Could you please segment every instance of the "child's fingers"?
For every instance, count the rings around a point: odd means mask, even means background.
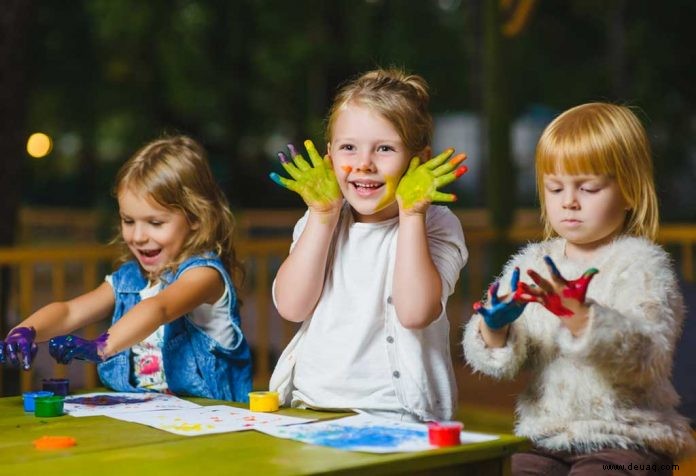
[[[551,276],[553,280],[563,285],[567,284],[567,281],[561,274],[551,257],[547,255],[543,258],[549,270]]]
[[[490,316],[490,311],[485,307],[481,301],[477,301],[473,306],[473,309],[475,313],[479,314],[485,318],[489,318]]]
[[[317,151],[312,141],[307,139],[304,144],[309,156],[311,162],[314,167],[323,167],[323,162],[321,157]]]
[[[424,164],[427,169],[433,170],[442,165],[454,152],[454,148],[448,148],[440,154],[433,158],[428,161]]]
[[[311,170],[312,167],[310,165],[305,159],[302,155],[296,155],[293,160],[295,165],[300,171],[304,171]]]
[[[437,192],[432,193],[431,201],[434,202],[454,202],[458,199],[457,198],[455,194],[448,194],[435,191]]]
[[[417,169],[420,164],[420,159],[417,157],[413,157],[410,162],[409,165],[408,169],[406,173],[408,174],[413,172]]]
[[[299,169],[295,166],[293,162],[291,162],[283,152],[278,152],[278,156],[282,166],[287,173],[295,180],[299,180],[301,173]]]
[[[500,301],[498,296],[499,282],[496,281],[489,286],[488,293],[488,302],[493,306],[497,305]]]
[[[515,267],[512,274],[510,283],[511,287],[511,293],[514,293],[518,287],[519,280],[520,274],[520,269],[519,267]]]
[[[458,165],[466,159],[466,154],[462,153],[458,154],[450,159],[442,165],[436,168],[432,171],[435,176],[440,176],[450,172]]]
[[[525,303],[534,302],[542,303],[544,293],[540,289],[531,287],[527,284],[523,282],[520,282],[514,294],[513,299],[514,301],[521,302]]]
[[[535,271],[530,269],[530,270],[526,271],[533,281],[544,291],[549,294],[554,294],[555,292],[553,285],[547,280],[540,275]]]
[[[445,175],[435,178],[433,182],[436,188],[440,188],[453,182],[466,172],[469,169],[465,166],[460,166],[458,169]]]
[[[269,174],[270,179],[274,181],[277,184],[283,187],[293,191],[298,192],[296,187],[297,181],[287,179],[281,176],[274,172]]]

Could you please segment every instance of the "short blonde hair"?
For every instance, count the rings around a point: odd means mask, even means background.
[[[335,97],[326,122],[326,141],[331,142],[334,126],[338,115],[342,108],[351,103],[366,107],[382,116],[393,125],[410,154],[418,154],[431,144],[433,131],[433,121],[428,109],[430,100],[427,83],[421,76],[408,74],[400,69],[391,68],[387,69],[378,69],[364,73],[342,86]]]
[[[196,225],[184,243],[180,256],[163,270],[174,271],[186,259],[194,255],[212,251],[219,256],[236,285],[240,285],[244,275],[243,268],[237,259],[233,239],[235,227],[235,222],[226,197],[214,178],[207,159],[207,154],[201,145],[189,137],[179,135],[155,140],[142,147],[121,167],[116,177],[113,193],[116,197],[125,189],[147,196],[166,209],[177,210],[183,213],[190,225]],[[120,261],[123,262],[133,258],[120,234],[114,241],[122,246],[123,252]]]
[[[607,175],[615,180],[629,208],[623,228],[623,234],[645,237],[654,240],[659,226],[659,215],[650,146],[646,132],[640,121],[628,107],[606,103],[597,102],[577,106],[564,112],[548,125],[542,134],[536,149],[536,181],[546,239],[556,235],[546,216],[543,181],[544,174],[582,174]]]

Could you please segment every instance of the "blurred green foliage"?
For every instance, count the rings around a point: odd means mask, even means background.
[[[46,131],[56,139],[54,152],[44,160],[25,160],[24,203],[81,206],[112,206],[109,191],[114,171],[138,146],[163,133],[182,132],[196,137],[207,147],[216,173],[235,207],[301,207],[297,198],[274,186],[267,177],[269,171],[281,171],[274,154],[287,141],[298,143],[308,137],[323,143],[323,120],[335,90],[344,80],[375,66],[397,65],[425,76],[432,88],[434,114],[462,111],[480,113],[483,106],[483,0],[296,0],[292,2],[265,0],[76,0],[69,2],[36,0],[31,30],[30,109],[25,132]],[[655,2],[648,0],[539,0],[530,21],[520,35],[502,40],[506,108],[513,118],[540,106],[556,112],[579,103],[595,100],[617,101],[639,106],[651,131],[662,198],[678,205],[665,210],[668,217],[687,220],[696,217],[694,201],[672,192],[671,180],[696,174],[694,162],[695,73],[691,63],[696,5],[688,1]]]

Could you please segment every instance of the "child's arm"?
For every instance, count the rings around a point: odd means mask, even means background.
[[[399,183],[396,194],[399,205],[399,225],[393,283],[392,296],[398,319],[405,328],[423,329],[439,317],[442,311],[442,283],[440,275],[431,257],[428,243],[426,223],[426,211],[432,201],[452,202],[457,198],[453,195],[441,193],[437,189],[452,182],[466,172],[466,167],[462,166],[455,168],[466,158],[462,153],[449,160],[454,151],[449,149],[422,165],[417,157],[412,160],[408,170]]]
[[[293,180],[286,179],[271,173],[271,177],[276,183],[300,194],[310,210],[306,225],[288,258],[283,262],[276,276],[274,291],[278,312],[285,319],[296,322],[304,321],[310,316],[322,293],[329,249],[334,230],[338,221],[342,204],[342,196],[328,155],[322,160],[311,141],[304,141],[312,166],[289,145],[293,159],[292,163],[283,153],[279,153],[281,163]]]
[[[224,283],[218,271],[213,268],[203,266],[193,268],[186,271],[175,281],[156,295],[143,300],[131,309],[107,331],[108,337],[99,350],[99,355],[103,360],[122,351],[143,340],[150,335],[162,325],[169,323],[190,312],[203,303],[214,304],[224,293]]]
[[[34,342],[44,341],[54,336],[72,332],[87,325],[108,317],[114,308],[114,296],[111,286],[105,282],[94,290],[65,302],[55,302],[47,305],[35,312],[8,333],[7,342],[7,359],[14,363],[18,363],[19,359],[18,354],[22,354],[22,362],[25,369],[29,370],[36,348]],[[23,343],[19,341],[16,336],[22,336]]]

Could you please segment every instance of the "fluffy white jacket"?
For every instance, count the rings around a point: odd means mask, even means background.
[[[561,324],[560,319],[538,304],[529,304],[519,319],[511,325],[507,345],[502,348],[487,348],[479,332],[480,316],[476,315],[467,324],[463,340],[466,359],[474,370],[498,378],[513,378],[522,368],[530,371],[532,382],[518,399],[516,433],[529,438],[537,445],[552,450],[570,450],[588,452],[602,448],[647,448],[679,458],[692,453],[695,446],[687,420],[674,411],[679,399],[670,381],[674,347],[680,333],[684,313],[683,302],[669,256],[662,248],[645,239],[621,236],[601,251],[592,263],[580,265],[565,258],[565,240],[559,238],[529,245],[507,263],[500,280],[500,294],[509,292],[511,273],[515,266],[521,267],[521,280],[532,283],[525,271],[532,268],[548,278],[548,272],[543,260],[544,255],[551,256],[565,279],[577,279],[589,266],[600,269],[588,288],[587,301],[590,306],[589,324],[582,336],[576,338]]]

